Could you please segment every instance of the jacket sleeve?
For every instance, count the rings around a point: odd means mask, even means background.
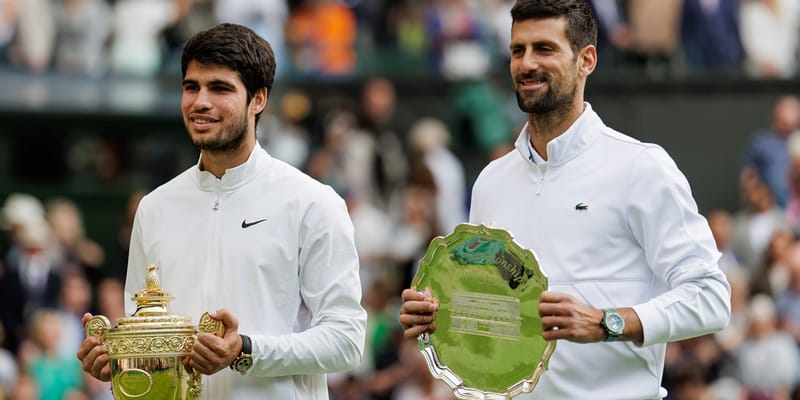
[[[666,291],[646,302],[633,307],[642,322],[644,346],[684,339],[718,331],[727,326],[730,316],[730,285],[717,263],[719,255],[706,219],[699,214],[687,180],[664,150],[657,146],[649,146],[640,155],[631,173],[631,181],[626,197],[626,219],[632,233],[643,249],[649,266],[667,287]]]
[[[304,374],[325,373],[349,370],[359,366],[363,356],[367,315],[361,304],[361,289],[358,258],[355,247],[353,228],[344,203],[330,188],[325,188],[321,196],[310,204],[301,220],[299,257],[300,293],[302,300],[310,315],[309,328],[296,332],[277,336],[253,335],[253,354],[256,361],[248,375],[271,377]]]
[[[125,313],[128,317],[136,311],[136,304],[132,299],[136,293],[145,287],[145,254],[142,233],[142,209],[141,202],[135,214],[129,245],[129,250],[127,268],[125,283],[125,297],[124,301],[125,309]]]

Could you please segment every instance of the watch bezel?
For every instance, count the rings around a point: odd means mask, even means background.
[[[614,341],[620,338],[624,331],[625,323],[624,319],[615,309],[603,309],[604,314],[602,324],[601,324],[607,335],[606,341]]]
[[[234,370],[242,374],[246,372],[251,368],[253,364],[253,360],[252,355],[248,354],[240,354],[234,362]]]

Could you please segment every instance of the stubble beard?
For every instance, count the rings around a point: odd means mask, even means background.
[[[241,118],[236,118],[229,127],[209,140],[203,140],[192,138],[193,145],[202,151],[216,153],[227,153],[236,151],[241,147],[245,140],[248,129],[247,115],[245,114],[239,117]],[[229,133],[231,135],[225,135]]]
[[[573,80],[571,86],[562,91],[554,88],[548,84],[546,92],[539,96],[531,95],[525,96],[518,90],[515,91],[517,101],[520,109],[524,112],[535,115],[547,115],[555,113],[565,113],[570,107],[575,98],[577,90],[577,82]],[[552,82],[548,79],[548,83]]]

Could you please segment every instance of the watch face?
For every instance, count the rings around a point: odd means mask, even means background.
[[[609,331],[614,333],[618,335],[622,334],[624,327],[624,319],[617,313],[608,315],[606,322],[606,327],[607,325]]]
[[[253,363],[252,358],[248,357],[243,357],[239,359],[238,359],[235,364],[235,368],[237,371],[242,372],[246,371],[251,367]]]

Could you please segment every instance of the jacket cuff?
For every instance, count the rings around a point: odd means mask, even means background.
[[[642,347],[666,342],[669,337],[669,317],[665,311],[652,302],[649,302],[632,307],[637,314],[641,323],[643,340]]]

